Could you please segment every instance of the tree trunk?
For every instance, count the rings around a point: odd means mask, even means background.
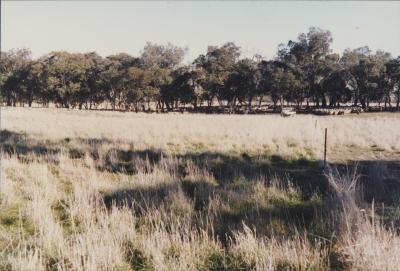
[[[359,91],[357,89],[354,94],[354,106],[357,106],[358,104],[359,95]]]
[[[360,102],[362,106],[363,109],[367,108],[366,107],[366,102],[364,98],[360,98]]]
[[[11,98],[8,94],[7,99],[6,105],[8,106],[11,106],[12,105]]]
[[[163,106],[165,103],[165,105],[167,109],[167,111],[171,111],[169,110],[171,109],[169,103],[167,102],[163,102]],[[163,107],[164,109],[164,106]]]
[[[252,103],[253,97],[250,95],[248,102],[248,109],[251,110]]]
[[[326,107],[327,104],[325,95],[323,94],[321,95],[322,103],[322,107]]]

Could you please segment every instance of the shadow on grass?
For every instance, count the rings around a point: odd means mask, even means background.
[[[325,191],[328,184],[323,174],[322,168],[319,166],[317,161],[302,159],[296,159],[286,160],[280,156],[276,155],[263,155],[251,156],[246,153],[239,154],[239,155],[205,151],[181,154],[177,154],[170,156],[182,162],[178,166],[178,171],[179,177],[185,177],[188,173],[185,167],[186,161],[191,161],[197,168],[211,173],[220,186],[235,182],[239,178],[243,178],[249,180],[253,180],[261,176],[269,177],[274,176],[279,176],[289,178],[294,184],[300,188],[305,198],[309,198],[315,191]],[[143,150],[119,150],[114,148],[107,151],[104,161],[98,169],[116,173],[135,174],[139,170],[137,160],[145,161],[151,166],[147,169],[151,171],[153,166],[161,162],[162,158],[169,158],[168,154],[162,152],[149,149]],[[90,155],[94,158],[100,157],[95,152]]]
[[[192,222],[199,226],[211,223],[212,227],[211,233],[224,244],[228,244],[229,240],[232,236],[232,231],[243,229],[243,223],[255,228],[258,234],[269,236],[287,236],[296,234],[298,230],[309,229],[312,225],[318,210],[322,207],[321,201],[316,200],[300,201],[276,201],[258,205],[255,201],[250,201],[245,193],[233,204],[229,198],[229,190],[220,186],[214,186],[205,182],[200,182],[192,183],[183,181],[167,184],[163,184],[152,186],[123,189],[108,192],[103,194],[103,198],[106,208],[126,206],[132,209],[137,216],[146,215],[149,210],[159,210],[163,207],[167,212],[172,211],[176,215],[183,214],[187,215],[184,209],[175,209],[176,207],[171,207],[176,199],[177,193],[181,190],[189,202],[193,203],[194,211],[192,214]],[[224,204],[229,205],[228,209],[223,208],[210,211],[208,203],[214,196],[224,200]]]
[[[324,211],[324,196],[329,194],[329,187],[322,168],[317,161],[304,159],[286,159],[278,155],[262,154],[253,155],[248,153],[233,154],[207,151],[201,151],[170,155],[160,150],[149,149],[139,150],[126,150],[118,148],[118,142],[105,139],[66,139],[56,142],[36,141],[25,135],[4,130],[0,134],[0,140],[2,152],[22,159],[27,156],[56,156],[64,148],[72,159],[81,159],[88,155],[95,161],[98,170],[127,174],[134,174],[143,170],[143,164],[149,165],[145,168],[149,172],[169,158],[174,158],[173,165],[176,169],[177,180],[170,183],[143,187],[135,186],[103,193],[103,201],[106,207],[117,206],[127,206],[140,216],[150,209],[171,208],[179,208],[179,196],[183,194],[194,209],[192,222],[198,226],[211,225],[211,233],[226,246],[229,242],[233,230],[242,230],[243,223],[255,229],[258,234],[269,236],[291,236],[302,230],[330,238],[321,228],[320,213]],[[400,228],[400,161],[357,161],[358,172],[361,176],[360,183],[365,201],[385,204],[386,209],[377,207],[377,212],[382,215],[387,223],[393,223]],[[254,180],[264,175],[268,181],[275,176],[281,179],[289,179],[299,193],[299,198],[294,199],[272,200],[264,197],[258,202],[251,199],[248,193],[242,192],[249,186],[254,185]],[[215,180],[215,185],[206,180],[191,181],[188,177],[189,173],[187,166],[188,160],[200,170],[210,173]],[[218,197],[226,207],[210,210],[210,201]],[[343,172],[356,165],[351,164],[330,164]],[[1,219],[3,224],[12,224],[12,220],[7,216]],[[312,197],[317,192],[323,199],[316,200]],[[135,254],[131,257],[134,263],[139,256]],[[186,212],[183,208],[171,211]],[[212,213],[212,219],[207,221],[209,213]],[[173,207],[176,199],[178,206]],[[231,195],[236,193],[236,199]],[[266,186],[272,185],[266,182]]]
[[[393,205],[398,204],[400,207],[400,161],[394,160],[390,161],[384,160],[378,160],[372,161],[368,160],[366,161],[351,161],[346,164],[341,163],[331,164],[331,166],[343,174],[356,170],[359,177],[359,183],[360,189],[363,193],[363,199],[368,202],[383,203],[389,205]]]
[[[56,162],[56,159],[53,157],[60,152],[60,149],[47,141],[39,142],[29,139],[27,135],[6,130],[2,130],[0,133],[0,140],[1,152],[5,154],[17,156],[18,159],[24,162],[29,162],[33,160],[33,156],[46,156],[46,160],[49,162]]]
[[[134,209],[139,214],[144,210],[160,207],[170,193],[172,193],[178,189],[178,183],[170,183],[168,184],[162,184],[150,187],[139,187],[132,189],[122,189],[111,191],[104,193],[103,198],[104,203],[108,209],[114,206],[120,207],[123,206],[127,206]]]
[[[304,159],[286,159],[278,155],[263,154],[253,155],[246,153],[234,154],[206,151],[169,155],[159,150],[150,149],[138,150],[124,150],[113,147],[118,146],[118,142],[103,138],[95,138],[85,139],[81,138],[73,139],[68,138],[58,141],[43,141],[32,139],[25,134],[3,130],[0,133],[0,143],[2,152],[11,155],[15,155],[24,162],[29,162],[28,156],[45,156],[52,157],[53,162],[57,160],[56,156],[64,147],[72,160],[84,158],[87,153],[97,162],[97,170],[117,173],[134,174],[143,169],[143,161],[149,165],[144,169],[151,172],[155,165],[159,164],[164,158],[173,157],[179,163],[177,172],[180,178],[184,178],[188,173],[185,165],[186,161],[190,161],[201,170],[209,171],[220,186],[225,186],[236,182],[239,177],[248,180],[253,180],[260,176],[272,177],[270,176],[288,177],[295,186],[301,190],[303,199],[308,200],[316,191],[323,194],[327,192],[329,187],[322,168],[317,161]],[[393,204],[400,203],[400,161],[359,161],[347,164],[331,164],[331,166],[337,168],[341,171],[345,171],[357,165],[365,200]],[[111,147],[105,149],[105,154],[99,154],[102,145],[107,145]]]

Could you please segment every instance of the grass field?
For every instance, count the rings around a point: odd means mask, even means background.
[[[137,114],[133,113],[26,108],[1,108],[1,142],[2,148],[0,210],[0,270],[397,270],[400,265],[400,148],[400,114],[394,113],[318,117],[309,115],[298,115],[288,118],[272,115]],[[322,169],[324,128],[328,129],[328,168]]]

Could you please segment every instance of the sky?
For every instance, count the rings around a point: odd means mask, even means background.
[[[34,57],[56,50],[65,50],[71,52],[84,52],[95,51],[103,56],[123,52],[138,56],[147,41],[163,44],[169,42],[179,46],[187,46],[189,50],[185,60],[187,62],[206,52],[208,45],[220,45],[231,40],[241,47],[243,56],[250,57],[256,53],[271,59],[276,55],[278,45],[297,38],[299,33],[307,32],[309,27],[315,26],[332,32],[333,39],[332,48],[335,53],[342,53],[345,48],[356,48],[367,45],[373,50],[380,49],[390,52],[395,56],[400,56],[400,2],[373,2],[293,1],[284,2],[262,1],[153,1],[149,2],[131,1],[22,1],[15,2],[1,1],[1,47],[3,51],[15,48],[30,48]]]

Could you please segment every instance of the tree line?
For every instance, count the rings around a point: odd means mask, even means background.
[[[380,51],[372,52],[367,46],[355,49],[346,49],[341,56],[331,51],[332,36],[330,32],[319,28],[311,27],[307,33],[300,34],[297,39],[279,45],[276,57],[268,61],[259,55],[248,58],[241,58],[240,47],[231,42],[218,46],[209,46],[207,52],[199,56],[189,65],[182,64],[187,49],[170,44],[162,45],[147,43],[138,58],[121,52],[104,58],[94,52],[86,53],[53,52],[32,60],[30,50],[20,49],[1,52],[0,71],[1,103],[9,106],[26,105],[31,106],[35,103],[45,107],[52,103],[59,107],[68,108],[91,109],[107,104],[114,110],[124,110],[145,111],[153,109],[170,111],[184,106],[197,110],[216,106],[232,109],[243,108],[250,110],[260,107],[268,101],[274,108],[290,105],[298,107],[336,107],[346,104],[367,108],[373,103],[387,107],[399,109],[400,101],[400,57],[394,58],[389,52]]]

